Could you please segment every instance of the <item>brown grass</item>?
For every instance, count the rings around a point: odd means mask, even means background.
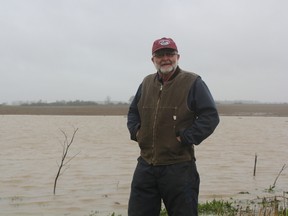
[[[129,107],[128,105],[96,105],[92,106],[0,106],[0,115],[127,115]],[[288,117],[288,104],[216,104],[220,115],[225,116],[271,116]]]
[[[287,117],[288,115],[288,104],[218,104],[217,106],[220,115],[231,116],[272,116]]]
[[[128,105],[97,105],[93,106],[0,106],[0,115],[126,115],[128,111]]]

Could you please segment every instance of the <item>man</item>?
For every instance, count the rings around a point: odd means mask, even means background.
[[[162,199],[169,216],[194,216],[198,215],[197,207],[198,203],[199,185],[200,181],[195,162],[194,149],[194,145],[198,145],[211,134],[219,123],[219,118],[214,101],[207,86],[197,74],[184,71],[178,67],[179,56],[177,47],[174,41],[170,38],[162,38],[155,41],[152,48],[152,61],[156,68],[157,72],[144,78],[129,108],[127,124],[132,140],[137,141],[140,148],[140,155],[134,174],[131,186],[131,191],[128,209],[128,216],[159,216]]]

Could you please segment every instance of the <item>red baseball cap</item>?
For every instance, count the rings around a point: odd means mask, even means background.
[[[177,51],[178,53],[178,51],[177,47],[175,43],[171,38],[167,38],[163,37],[163,38],[155,40],[152,47],[152,54],[161,49],[172,49]]]

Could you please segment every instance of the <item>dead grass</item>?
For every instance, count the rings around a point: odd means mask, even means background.
[[[0,105],[0,115],[127,115],[129,105],[104,105],[82,106],[8,106]],[[220,115],[225,116],[271,116],[288,117],[288,104],[216,104]]]
[[[287,117],[288,115],[288,104],[217,104],[218,110],[220,115],[231,116],[272,116]]]
[[[128,111],[128,105],[97,105],[93,106],[0,106],[0,115],[126,115]]]

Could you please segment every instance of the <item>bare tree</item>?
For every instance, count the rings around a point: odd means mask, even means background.
[[[78,130],[78,128],[75,128],[72,136],[70,140],[68,140],[68,136],[67,135],[64,131],[60,129],[65,138],[63,144],[63,148],[61,161],[59,165],[58,166],[58,171],[55,178],[54,184],[54,188],[53,192],[55,196],[56,190],[57,181],[59,177],[59,176],[63,174],[64,172],[68,167],[61,172],[62,168],[68,164],[73,158],[77,156],[80,152],[74,155],[74,156],[67,160],[65,160],[68,153],[68,151],[74,140],[76,134]]]
[[[111,105],[113,103],[111,101],[111,97],[109,96],[107,96],[104,102],[106,105]]]

